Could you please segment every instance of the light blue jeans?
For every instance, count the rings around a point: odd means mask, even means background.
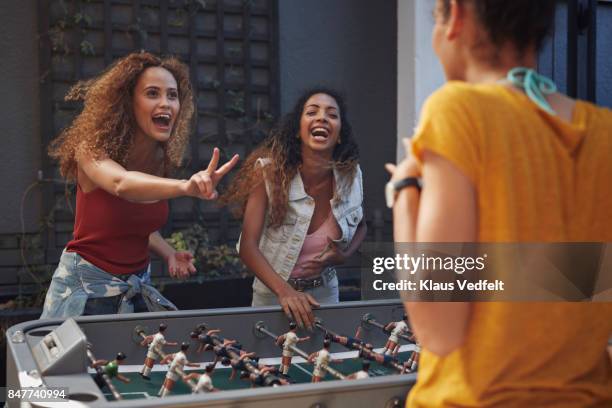
[[[329,281],[324,279],[323,285],[312,289],[307,289],[303,292],[312,295],[320,304],[331,304],[339,302],[339,285],[337,275],[335,272],[333,276]],[[264,306],[279,305],[277,296],[273,293],[266,294],[258,293],[254,291],[253,294],[252,306]]]
[[[140,273],[123,276],[112,275],[90,263],[75,252],[64,251],[61,256],[60,261],[51,281],[46,297],[41,318],[65,318],[74,316],[119,313],[128,313],[142,311],[160,311],[177,310],[176,306],[160,294],[155,288],[150,285],[150,275],[147,270]]]

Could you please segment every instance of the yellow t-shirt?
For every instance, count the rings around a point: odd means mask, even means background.
[[[584,102],[577,101],[571,124],[540,109],[523,93],[499,84],[469,84],[461,82],[449,82],[430,97],[424,106],[419,127],[413,140],[413,152],[418,160],[427,149],[446,158],[473,181],[478,197],[478,240],[484,242],[533,242],[612,241],[612,111]],[[409,396],[408,407],[553,407],[612,406],[612,366],[605,346],[612,332],[612,303],[484,303],[474,303],[464,346],[442,358],[423,349],[417,383]]]

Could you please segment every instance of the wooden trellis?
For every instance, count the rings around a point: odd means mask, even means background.
[[[197,101],[197,114],[183,172],[184,177],[206,166],[216,145],[228,157],[238,152],[243,157],[263,138],[279,111],[277,36],[277,0],[53,0],[40,2],[39,11],[41,89],[40,101],[44,176],[58,178],[57,166],[48,159],[46,147],[72,119],[80,108],[80,104],[64,102],[63,98],[67,91],[76,81],[94,76],[115,60],[131,52],[142,49],[163,55],[173,55],[188,64]],[[184,198],[171,201],[171,215],[164,233],[185,227],[194,222],[203,222],[213,239],[222,243],[237,238],[238,225],[225,210],[216,208],[212,203]],[[74,216],[64,198],[66,187],[57,183],[45,189],[43,200],[45,211],[52,213],[54,224],[47,237],[47,262],[55,262],[62,248],[71,237]]]

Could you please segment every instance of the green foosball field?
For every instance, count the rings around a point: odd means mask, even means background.
[[[145,380],[138,373],[139,366],[126,367],[122,366],[120,371],[125,376],[130,379],[130,383],[126,384],[115,379],[113,383],[124,399],[158,398],[157,394],[164,381],[166,370],[153,371],[150,376],[151,380]],[[214,387],[221,391],[251,388],[251,383],[247,380],[241,380],[238,372],[233,380],[229,379],[232,370],[228,367],[224,367],[218,364],[213,373],[212,378]],[[335,353],[333,358],[343,359],[340,363],[331,363],[331,367],[344,374],[349,375],[360,370],[362,360],[356,356],[345,358],[348,354],[355,355],[354,351],[345,353]],[[289,371],[290,381],[295,384],[310,383],[313,365],[306,362],[293,363]],[[391,375],[398,375],[395,371],[371,361],[369,373],[371,377],[375,377]],[[180,379],[173,387],[172,395],[178,395],[191,394],[191,389]],[[411,351],[402,351],[399,355],[399,360],[404,361],[410,356]],[[109,401],[113,400],[111,393],[106,389],[101,390]],[[265,362],[271,365],[278,365],[278,359],[266,359]],[[323,381],[339,381],[328,374]],[[196,369],[187,371],[202,373],[204,369]],[[412,349],[405,346],[401,350]],[[304,360],[295,357],[294,360]],[[202,367],[209,363],[202,363]]]

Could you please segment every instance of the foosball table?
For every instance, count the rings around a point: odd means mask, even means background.
[[[61,395],[48,399],[27,398],[31,406],[84,407],[219,407],[224,406],[258,408],[316,407],[401,407],[416,378],[415,371],[418,359],[418,346],[414,344],[401,303],[397,301],[369,301],[365,302],[346,302],[315,309],[316,327],[311,331],[293,327],[279,307],[241,308],[79,317],[75,319],[31,321],[11,327],[7,332],[7,390],[62,390]],[[19,399],[8,399],[8,407],[21,406]]]

